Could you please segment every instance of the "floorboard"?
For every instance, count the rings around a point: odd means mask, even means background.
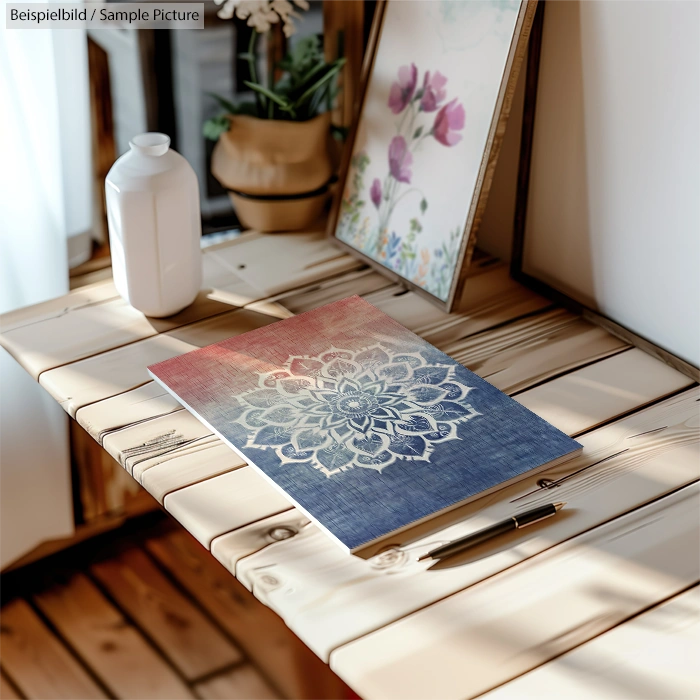
[[[260,603],[236,581],[191,536],[164,515],[152,514],[121,529],[3,575],[0,639],[0,698],[29,698],[33,700],[118,698],[128,700],[191,698],[243,700],[306,699],[314,698],[343,699],[352,696],[347,686],[287,628],[279,617]]]

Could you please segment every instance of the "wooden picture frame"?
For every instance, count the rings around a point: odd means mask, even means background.
[[[351,165],[363,117],[372,87],[372,82],[389,6],[401,0],[383,0],[377,6],[362,73],[363,81],[362,93],[357,108],[355,121],[343,155],[338,192],[334,200],[328,222],[327,234],[338,246],[367,263],[389,278],[420,294],[448,313],[460,306],[466,274],[476,243],[476,234],[484,212],[510,110],[520,68],[524,59],[538,0],[523,0],[519,3],[507,52],[493,109],[489,114],[485,145],[479,162],[474,164],[476,172],[473,189],[464,194],[465,223],[449,234],[452,247],[450,258],[454,263],[452,270],[444,274],[438,287],[430,288],[416,278],[404,275],[337,236],[347,184],[353,181],[350,177]],[[382,227],[380,218],[377,235],[387,239],[388,226]],[[425,214],[425,196],[420,204],[420,212]],[[419,89],[415,93],[415,100],[420,99]],[[424,248],[420,254],[427,250],[430,256],[430,248]],[[441,253],[435,248],[436,257]],[[447,96],[445,104],[451,100]]]
[[[542,1],[538,6],[531,31],[531,42],[527,60],[524,110],[523,114],[517,190],[510,269],[511,277],[521,284],[577,314],[626,342],[637,347],[681,372],[695,381],[700,383],[700,369],[655,344],[556,288],[524,271],[524,251],[530,174],[533,145],[542,33],[543,29],[546,3]]]

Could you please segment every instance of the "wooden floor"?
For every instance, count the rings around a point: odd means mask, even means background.
[[[268,700],[287,697],[351,697],[350,690],[287,629],[282,622],[230,576],[184,529],[160,512],[130,522],[127,527],[2,577],[2,600],[0,635],[0,698],[70,699],[89,698],[182,698]],[[265,662],[283,655],[287,664]],[[267,654],[267,647],[275,647],[275,654]]]

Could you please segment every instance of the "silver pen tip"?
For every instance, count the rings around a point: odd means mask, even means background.
[[[427,553],[417,558],[417,561],[421,561],[432,557],[429,555],[431,554]]]
[[[561,510],[566,504],[566,502],[559,502],[553,504],[556,510],[557,511]]]

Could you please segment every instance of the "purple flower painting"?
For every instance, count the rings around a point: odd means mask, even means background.
[[[403,136],[395,136],[390,143],[388,156],[390,175],[399,182],[410,184],[412,174],[410,168],[413,161],[413,157],[407,147],[406,141]]]
[[[420,102],[420,109],[424,112],[433,112],[438,108],[446,96],[446,91],[444,87],[448,79],[438,71],[431,74],[428,70],[425,74],[423,86],[423,93]]]
[[[383,5],[381,32],[373,52],[355,128],[348,148],[350,152],[339,204],[334,210],[334,236],[363,257],[402,280],[413,289],[452,308],[458,299],[458,279],[469,261],[478,219],[476,212],[488,194],[489,180],[485,175],[497,156],[492,130],[497,123],[500,132],[507,118],[503,96],[512,92],[519,63],[513,57],[534,10],[534,4],[503,0],[412,2],[388,2]]]
[[[391,88],[388,102],[388,106],[394,114],[400,114],[409,104],[413,98],[417,83],[418,72],[414,63],[409,66],[402,66],[398,72],[398,81],[394,83]]]
[[[463,138],[458,132],[464,128],[465,120],[465,113],[463,107],[455,99],[440,109],[436,116],[433,128],[433,133],[437,141],[446,146],[451,147],[458,143]]]
[[[396,134],[391,140],[388,147],[388,171],[382,183],[378,177],[373,179],[369,192],[370,199],[377,211],[378,221],[378,233],[367,246],[369,254],[376,259],[390,259],[388,248],[391,218],[397,203],[410,195],[414,196],[420,212],[424,214],[428,206],[427,200],[416,186],[405,190],[404,185],[411,185],[413,174],[414,154],[426,140],[433,138],[442,146],[453,147],[463,138],[459,133],[465,126],[465,113],[463,107],[456,97],[444,105],[447,95],[447,77],[439,71],[425,71],[422,87],[418,88],[418,68],[413,64],[399,67],[397,79],[390,88],[388,106],[392,113],[400,116],[396,123]],[[407,260],[415,262],[418,258],[408,245],[401,249]],[[437,111],[431,125],[426,116]]]
[[[370,189],[370,197],[372,202],[377,209],[379,209],[381,203],[382,189],[381,183],[379,179],[375,178]]]

